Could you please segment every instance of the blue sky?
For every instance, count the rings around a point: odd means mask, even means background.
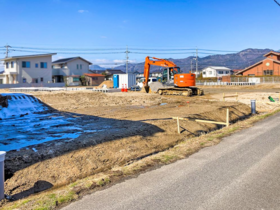
[[[218,0],[107,0],[100,1],[92,0],[0,0],[0,23],[1,27],[0,40],[0,46],[7,44],[14,46],[42,48],[121,48],[127,47],[132,48],[158,49],[167,48],[195,48],[239,51],[248,48],[271,48],[276,50],[280,49],[279,44],[280,30],[277,26],[280,21],[280,7],[272,0],[236,0],[232,1]],[[68,54],[59,53],[54,59],[66,57],[79,56],[98,64],[115,62],[126,59],[124,53],[110,55],[106,54]],[[161,57],[185,58],[191,54],[166,54],[162,55],[143,51],[145,54],[128,54],[133,63],[143,61],[146,55]],[[12,52],[11,55],[34,54],[29,52]]]

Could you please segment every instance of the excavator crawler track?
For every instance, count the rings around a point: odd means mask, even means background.
[[[173,95],[188,96],[199,95],[203,95],[203,90],[196,87],[180,88],[173,87],[169,88],[159,88],[157,92],[158,94],[163,95]]]

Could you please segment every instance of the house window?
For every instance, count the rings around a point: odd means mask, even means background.
[[[73,82],[79,82],[79,78],[77,77],[73,77]]]
[[[37,62],[35,65],[35,68],[38,68],[39,66]]]
[[[9,66],[9,62],[6,62],[6,67],[8,70]]]
[[[98,80],[98,78],[96,77],[91,78],[94,80]]]
[[[212,75],[212,71],[209,71],[209,74]]]
[[[0,79],[0,84],[3,84],[3,79]]]
[[[30,61],[22,61],[22,67],[25,68],[30,68]]]
[[[217,73],[222,74],[223,74],[223,71],[220,71]]]
[[[11,61],[11,68],[14,68],[14,61]]]
[[[41,62],[40,64],[40,68],[47,68],[47,62]]]
[[[273,75],[273,70],[264,70],[264,75]]]
[[[229,71],[224,72],[227,74],[229,74]]]
[[[80,64],[80,69],[82,69],[82,64]]]
[[[42,76],[40,80],[42,83],[44,80]]]
[[[77,69],[79,69],[79,64],[77,64]]]
[[[26,83],[26,78],[23,78],[23,83]]]
[[[32,83],[38,83],[38,78],[32,78]]]

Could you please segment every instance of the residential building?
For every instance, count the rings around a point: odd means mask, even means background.
[[[4,84],[5,77],[4,72],[5,71],[1,71],[0,74],[0,85],[3,84]]]
[[[189,73],[195,74],[197,78],[198,77],[202,74],[202,70],[201,69],[199,70],[196,71],[196,70],[189,71]]]
[[[89,73],[89,65],[92,65],[92,63],[80,57],[73,57],[69,58],[66,58],[57,60],[53,62],[52,63],[52,74],[53,82],[56,83],[63,82],[67,82],[68,85],[80,85],[80,82],[79,77],[87,73]],[[64,81],[64,78],[67,78],[67,81]]]
[[[268,53],[264,55],[265,59],[250,66],[241,71],[240,71],[235,75],[250,76],[257,76],[276,75],[280,76],[280,53],[271,51],[271,52]]]
[[[101,74],[105,75],[105,79],[108,80],[113,80],[113,75],[116,74],[124,74],[126,73],[120,70],[112,69],[107,69],[105,70],[90,70],[90,72],[95,73]]]
[[[162,77],[162,71],[160,70],[156,70],[150,73],[151,78],[152,77]]]
[[[105,79],[105,75],[99,74],[84,74],[86,81],[86,85],[89,86],[99,86]]]
[[[153,77],[162,77],[162,70],[157,70],[150,72],[150,75],[148,76]],[[135,72],[133,73],[137,75],[136,76],[137,78],[141,78],[144,77],[144,73],[138,73],[140,72],[135,73]]]
[[[202,70],[202,74],[203,78],[209,78],[214,77],[221,78],[223,76],[231,75],[232,73],[231,69],[230,69],[226,67],[214,66],[210,66],[208,67],[207,67]]]
[[[49,54],[26,55],[24,56],[14,56],[2,59],[0,60],[4,62],[4,72],[0,76],[1,82],[4,84],[11,84],[34,83],[52,83],[52,56],[57,54],[55,53],[51,53]]]
[[[232,71],[235,76],[238,72],[239,72],[243,70],[244,69],[235,69],[233,70]]]

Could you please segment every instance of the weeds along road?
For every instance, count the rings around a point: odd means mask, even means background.
[[[212,147],[206,148],[188,158],[177,162],[143,174],[137,177],[115,185],[109,188],[84,197],[83,199],[72,204],[62,209],[67,210],[83,210],[96,209],[100,210],[119,209],[211,209],[217,210],[232,209],[280,209],[280,184],[279,180],[280,174],[280,114],[277,114],[258,123],[253,127],[242,131],[224,139],[220,144]]]

